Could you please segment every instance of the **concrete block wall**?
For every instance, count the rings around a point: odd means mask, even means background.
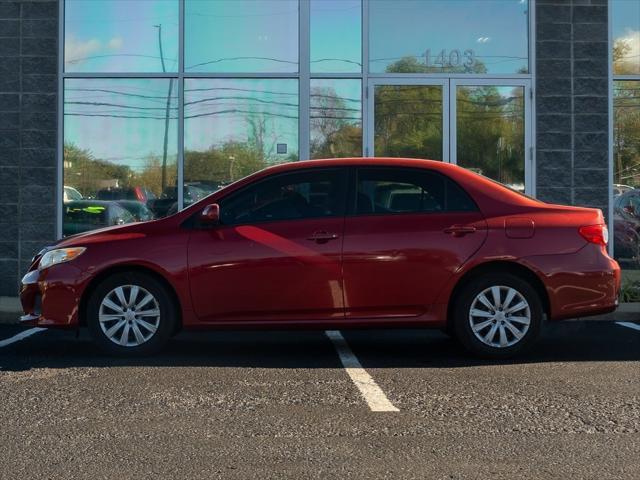
[[[608,147],[609,143],[608,118],[608,13],[607,0],[536,0],[536,149],[537,197],[545,201],[601,208],[608,216]]]
[[[0,0],[0,297],[13,297],[17,295],[18,282],[28,265],[30,258],[39,248],[55,239],[56,205],[57,78],[58,46],[58,4],[56,0]]]

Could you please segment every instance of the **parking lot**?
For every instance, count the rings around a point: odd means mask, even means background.
[[[573,321],[549,325],[532,352],[513,361],[498,363],[469,358],[454,341],[438,331],[406,330],[402,331],[284,332],[190,332],[177,335],[161,355],[142,359],[113,359],[99,354],[84,332],[38,331],[0,324],[0,478],[414,478],[549,478],[640,479],[640,323]]]

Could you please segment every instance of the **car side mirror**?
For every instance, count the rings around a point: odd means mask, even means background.
[[[220,209],[219,205],[214,203],[215,204],[210,204],[205,207],[202,211],[200,217],[200,221],[205,224],[214,225],[219,223],[220,219]]]

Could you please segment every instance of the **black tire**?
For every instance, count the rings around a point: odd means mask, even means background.
[[[491,273],[472,279],[459,291],[453,303],[453,327],[456,337],[469,352],[484,358],[501,359],[508,358],[521,353],[531,346],[540,333],[544,316],[541,300],[538,293],[528,282],[515,275],[507,273]],[[517,342],[512,345],[502,347],[490,345],[482,341],[473,331],[470,317],[471,309],[477,297],[483,292],[496,286],[505,287],[501,291],[505,298],[510,288],[514,289],[528,303],[529,326],[519,340],[507,328],[503,328],[508,341]],[[496,320],[486,319],[493,322],[477,333],[481,336],[489,336],[493,324],[497,324],[493,332],[493,339],[502,337],[499,329],[502,316]],[[513,326],[524,330],[524,323],[508,322]],[[481,323],[483,317],[477,317],[475,325]],[[523,313],[519,313],[516,319],[526,315],[527,309]],[[514,306],[518,304],[512,301],[510,305]],[[503,309],[499,312],[504,315]],[[490,289],[488,293],[494,294]]]
[[[110,276],[103,280],[92,293],[87,303],[86,315],[88,328],[93,339],[100,349],[106,353],[117,356],[142,356],[149,355],[158,351],[164,346],[175,331],[177,322],[176,308],[172,296],[163,283],[152,276],[141,272],[122,272]],[[159,316],[152,321],[157,323],[155,331],[138,327],[138,332],[142,331],[146,335],[150,335],[147,340],[137,345],[126,346],[117,344],[108,337],[102,327],[99,318],[100,308],[104,298],[119,287],[124,287],[126,293],[128,286],[136,286],[140,288],[140,292],[146,291],[151,294],[159,309]],[[131,333],[126,336],[137,341],[135,334]],[[132,289],[128,289],[129,295]],[[131,324],[135,320],[127,322]],[[112,294],[109,298],[114,298]]]

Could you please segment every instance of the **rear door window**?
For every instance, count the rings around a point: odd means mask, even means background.
[[[474,211],[478,209],[473,201],[463,189],[447,177],[441,174],[426,170],[399,168],[377,168],[360,168],[357,172],[357,185],[355,199],[355,212],[360,215],[369,214],[435,213],[449,211]]]

